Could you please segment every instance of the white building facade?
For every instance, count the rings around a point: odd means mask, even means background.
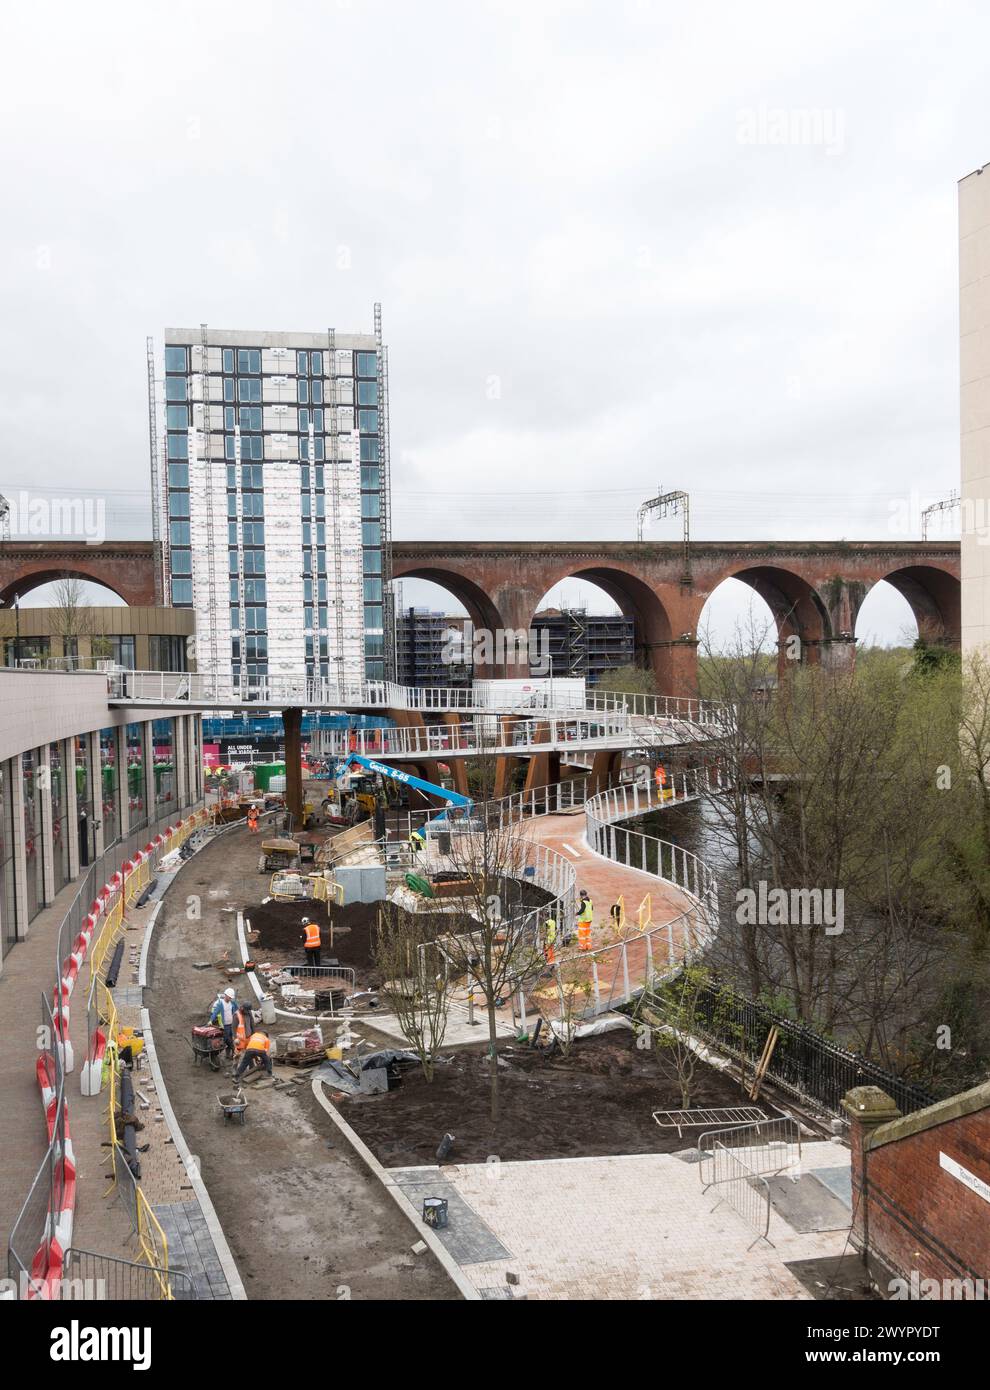
[[[389,677],[394,667],[390,604],[387,364],[377,305],[374,334],[292,333],[166,328],[162,367],[152,373],[152,466],[157,538],[161,542],[164,602],[196,610],[198,669],[228,670],[244,689],[268,677],[310,675],[341,683]]]
[[[961,526],[961,631],[963,652],[981,649],[990,653],[990,165],[959,181],[960,284]]]

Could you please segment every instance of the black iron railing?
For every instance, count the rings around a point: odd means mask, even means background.
[[[840,1101],[851,1088],[868,1084],[878,1086],[890,1096],[904,1115],[932,1105],[937,1098],[917,1084],[896,1075],[817,1032],[814,1028],[776,1013],[766,1005],[741,996],[726,987],[713,984],[702,989],[698,1001],[698,1031],[724,1051],[756,1065],[772,1028],[778,1028],[778,1039],[765,1075],[800,1097],[817,1102],[826,1109],[840,1114]]]

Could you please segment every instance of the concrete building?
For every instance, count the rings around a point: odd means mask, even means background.
[[[382,344],[380,308],[376,305],[374,334],[165,329],[163,414],[159,414],[156,364],[149,339],[152,465],[157,539],[163,548],[163,601],[196,612],[200,669],[230,669],[240,682],[300,673],[347,682],[390,677],[394,663],[389,606],[389,462],[386,348]]]
[[[82,669],[92,668],[97,661],[107,661],[127,669],[173,671],[195,670],[195,618],[192,610],[146,607],[112,606],[91,606],[69,611],[55,607],[24,607],[0,609],[0,664],[7,666],[33,664],[43,668]]]
[[[990,165],[959,181],[959,202],[961,495],[961,631],[963,651],[990,648],[990,441]]]

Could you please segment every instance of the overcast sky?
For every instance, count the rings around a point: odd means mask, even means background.
[[[636,507],[658,484],[691,491],[693,534],[715,538],[887,537],[897,502],[938,497],[958,485],[957,180],[990,159],[987,67],[990,9],[978,4],[714,4],[347,0],[173,4],[5,6],[0,61],[3,181],[0,415],[4,452],[1,488],[106,489],[115,535],[149,535],[145,338],[168,325],[371,330],[374,300],[381,299],[389,355],[395,537],[621,538],[634,535]],[[647,534],[675,536],[676,521]]]

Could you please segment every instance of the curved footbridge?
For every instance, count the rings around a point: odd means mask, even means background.
[[[699,955],[711,944],[718,929],[717,881],[709,868],[696,856],[673,843],[632,828],[628,822],[646,814],[699,799],[705,774],[698,772],[673,775],[663,794],[645,784],[631,784],[595,793],[591,775],[510,796],[483,808],[490,821],[520,823],[514,874],[546,892],[547,904],[532,910],[519,932],[541,948],[543,923],[551,916],[558,922],[558,937],[553,956],[539,978],[507,1001],[499,1014],[499,1032],[506,1037],[528,1024],[531,1014],[592,1018],[631,1000],[656,979]],[[448,1042],[471,1041],[477,1021],[469,1007],[465,988],[453,994]],[[418,863],[434,872],[462,866],[470,850],[462,847],[446,855],[438,835],[430,835]],[[589,949],[581,950],[575,931],[579,890],[586,889],[595,907]],[[393,847],[403,850],[408,834],[428,816],[424,811],[394,818],[388,829]],[[371,846],[366,842],[354,852],[360,858]],[[400,1033],[386,1024],[382,1031]]]
[[[228,675],[131,671],[110,677],[109,703],[211,709],[218,713],[281,711],[285,730],[288,807],[302,812],[301,733],[303,711],[329,710],[365,715],[378,711],[387,721],[376,727],[333,731],[326,752],[339,757],[353,751],[417,770],[429,781],[440,782],[442,763],[457,792],[468,794],[467,761],[481,756],[495,760],[495,800],[485,811],[529,821],[525,837],[534,849],[525,875],[550,894],[563,941],[572,937],[578,889],[587,889],[596,907],[590,949],[579,952],[573,940],[556,949],[551,988],[564,1003],[578,989],[584,996],[580,1013],[597,1014],[635,995],[654,975],[703,950],[717,930],[717,890],[714,876],[700,860],[678,847],[628,828],[624,823],[659,807],[698,796],[700,773],[677,775],[660,796],[650,787],[648,771],[638,785],[621,785],[624,759],[636,753],[664,757],[674,748],[699,748],[726,730],[734,714],[728,707],[696,699],[579,690],[551,682],[480,682],[469,688],[419,689],[382,681],[340,685],[323,679],[276,676],[236,685]],[[521,768],[526,767],[523,793],[502,796]],[[531,914],[535,945],[546,909]],[[567,766],[588,769],[582,778],[561,778]],[[445,867],[436,844],[431,845],[433,867]],[[406,839],[415,817],[409,815],[398,839]]]
[[[725,730],[733,715],[730,707],[692,698],[577,690],[551,682],[482,682],[472,688],[414,688],[385,681],[342,685],[318,678],[272,677],[236,685],[228,674],[127,671],[108,677],[108,705],[132,708],[148,706],[221,715],[281,713],[284,728],[289,809],[302,816],[302,716],[305,711],[382,715],[382,726],[332,732],[326,752],[337,757],[353,751],[415,769],[428,781],[440,781],[439,762],[446,764],[455,790],[467,794],[467,760],[479,757],[496,759],[495,797],[504,796],[520,768],[525,768],[525,792],[558,782],[565,766],[589,767],[593,792],[618,783],[624,754],[645,750],[662,754],[675,748],[701,745]]]

